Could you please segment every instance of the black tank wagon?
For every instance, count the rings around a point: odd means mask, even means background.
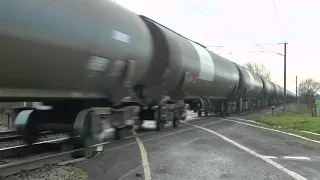
[[[37,139],[40,131],[67,132],[73,135],[79,135],[84,146],[96,141],[97,135],[101,134],[106,124],[111,123],[116,130],[117,137],[121,138],[122,132],[134,126],[141,126],[145,119],[154,119],[157,123],[157,129],[161,130],[167,122],[172,122],[174,127],[178,127],[181,119],[185,119],[186,104],[200,116],[203,114],[207,115],[212,112],[225,116],[232,111],[241,112],[251,107],[262,107],[282,102],[283,96],[283,89],[236,64],[210,51],[204,46],[191,40],[144,16],[138,15],[110,1],[98,0],[80,0],[76,2],[66,1],[46,1],[40,2],[35,0],[23,1],[12,0],[0,2],[0,101],[21,101],[40,102],[26,110],[22,108],[17,111],[15,122],[17,130],[25,137],[25,141],[31,144]],[[287,93],[289,98],[292,93]]]

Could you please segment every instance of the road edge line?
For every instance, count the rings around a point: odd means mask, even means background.
[[[300,180],[307,180],[307,178],[306,178],[301,175],[286,168],[272,160],[267,158],[244,146],[222,135],[214,131],[204,127],[192,124],[185,122],[185,123],[198,128],[209,132],[217,136],[230,143],[247,152],[250,154],[255,156],[261,159],[270,164],[276,168],[286,173],[295,179]]]
[[[143,144],[143,143],[138,136],[134,130],[132,130],[132,132],[138,144],[140,150],[142,163],[143,167],[145,180],[151,180],[151,175],[150,168],[148,160],[147,153]]]
[[[237,123],[246,125],[254,127],[263,129],[276,132],[292,136],[303,139],[309,141],[313,142],[318,143],[320,144],[320,141],[311,139],[298,135],[291,133],[286,132],[275,129],[264,127],[255,125],[242,122],[240,122],[235,120],[229,119],[225,119],[225,121],[229,121]]]

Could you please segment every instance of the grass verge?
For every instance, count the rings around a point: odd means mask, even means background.
[[[87,173],[83,170],[79,168],[75,167],[70,167],[70,176],[66,179],[69,180],[87,180],[88,178],[88,177]]]
[[[267,116],[256,119],[256,122],[263,123],[265,127],[280,130],[286,132],[291,133],[302,136],[308,138],[320,141],[320,136],[314,135],[307,133],[302,132],[300,131],[305,131],[312,132],[320,134],[320,117],[312,117],[307,113],[302,112],[297,110],[296,109],[289,106],[285,112],[281,112],[274,116]]]

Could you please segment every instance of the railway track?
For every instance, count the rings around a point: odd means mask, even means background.
[[[108,140],[102,143],[93,145],[89,147],[73,149],[72,142],[77,141],[77,137],[72,137],[68,138],[64,138],[36,143],[32,145],[23,145],[0,149],[0,179],[8,176],[16,174],[22,171],[26,171],[36,169],[41,167],[45,165],[51,165],[56,164],[63,161],[72,160],[78,160],[77,157],[81,157],[80,159],[86,158],[88,153],[93,155],[97,153],[102,151],[102,146],[117,141],[115,140]],[[129,139],[134,136],[128,136],[123,139]],[[140,134],[147,134],[147,132],[142,133]],[[15,158],[19,157],[18,160]]]
[[[22,156],[31,153],[43,152],[44,150],[49,149],[53,150],[59,148],[59,143],[60,143],[67,140],[69,138],[62,138],[58,139],[52,140],[47,141],[39,142],[32,145],[21,145],[10,147],[8,147],[0,149],[0,156],[1,160],[0,161],[3,161],[7,159],[5,158],[9,158],[15,156]]]
[[[16,131],[14,130],[7,130],[5,131],[0,131],[0,136],[9,135],[16,134]]]
[[[0,177],[6,177],[10,175],[16,174],[22,171],[26,171],[36,169],[41,167],[45,165],[51,165],[60,163],[66,161],[76,162],[87,158],[85,155],[87,154],[91,154],[91,156],[102,151],[103,151],[103,146],[116,141],[114,140],[106,141],[102,143],[93,145],[89,147],[83,148],[64,150],[64,145],[68,145],[68,142],[76,140],[73,138],[63,138],[54,140],[36,143],[30,146],[24,145],[0,149],[0,162],[2,162],[2,165],[0,165]],[[34,157],[30,158],[19,159],[14,162],[7,161],[9,157],[24,156],[28,157],[28,155],[33,153],[39,153],[39,156]],[[237,114],[237,116],[241,116],[253,113],[257,113],[271,108],[270,107],[256,110],[250,110],[241,114]],[[276,107],[274,112],[282,111],[282,108]],[[134,136],[128,136],[124,139],[128,139]],[[75,157],[82,157],[76,160]],[[263,115],[268,115],[268,113]],[[140,134],[145,134],[144,132]]]
[[[81,149],[63,152],[62,147],[70,141],[75,140],[75,138],[63,138],[59,139],[36,143],[32,145],[23,145],[12,147],[0,149],[0,153],[1,161],[2,165],[0,165],[0,177],[4,177],[18,173],[23,170],[30,170],[38,168],[46,164],[54,164],[64,160],[73,159],[75,153],[81,150]]]
[[[7,130],[9,131],[4,131],[0,132],[0,142],[4,142],[17,140],[21,140],[22,138],[22,136],[18,134],[17,133],[15,130]],[[41,136],[49,135],[54,134],[55,134],[55,133],[48,131],[44,132],[41,132],[40,135]]]

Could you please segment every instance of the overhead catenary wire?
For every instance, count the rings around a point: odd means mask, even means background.
[[[207,13],[206,13],[199,8],[189,0],[183,0],[185,1],[198,11],[200,13],[204,15],[205,16],[207,16]]]
[[[276,12],[276,16],[279,23],[279,20],[278,11],[276,6],[274,0],[271,0],[275,11]]]
[[[206,17],[210,14],[208,14],[206,13],[192,2],[189,0],[183,0],[185,1],[189,4],[195,9]],[[209,13],[213,13],[213,12],[210,7],[206,6],[206,8],[211,12]],[[227,33],[228,33],[227,29],[225,27],[224,31]],[[233,54],[229,52],[227,52],[230,54]],[[227,24],[224,25],[227,27]]]
[[[270,52],[277,54],[281,56],[284,56],[284,54],[279,53],[266,48],[260,46],[260,44],[256,44],[255,46],[256,46]],[[279,45],[277,44],[273,44],[274,45]],[[282,44],[283,44],[283,43],[282,42]],[[272,45],[272,44],[271,44],[271,45]]]

